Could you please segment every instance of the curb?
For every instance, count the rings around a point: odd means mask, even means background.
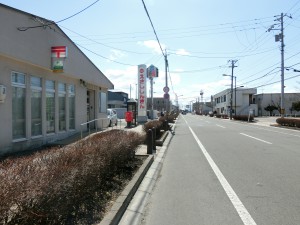
[[[136,173],[117,199],[110,210],[110,211],[101,221],[98,225],[117,225],[121,219],[128,206],[136,192],[139,186],[143,180],[146,174],[146,173],[152,164],[154,160],[154,156],[153,155],[149,155],[143,164]]]
[[[155,142],[157,146],[163,146],[163,144],[169,133],[170,132],[164,132],[159,140],[156,140]]]

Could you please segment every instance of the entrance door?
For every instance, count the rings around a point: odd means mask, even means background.
[[[87,122],[91,121],[95,119],[95,91],[93,90],[87,90]],[[88,123],[88,128],[94,129],[95,127],[95,122],[90,122],[92,123]]]

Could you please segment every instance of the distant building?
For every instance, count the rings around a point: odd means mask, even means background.
[[[171,105],[171,101],[167,101],[167,100],[161,97],[154,97],[153,100],[153,109],[159,111],[166,111],[166,102],[168,102],[168,107],[171,108],[170,103]],[[151,98],[147,98],[147,110],[151,110]]]
[[[265,110],[266,107],[270,105],[273,106],[280,108],[281,97],[281,93],[261,93],[263,94],[258,94],[254,95],[254,100],[255,102],[258,106],[258,116],[270,116],[270,112]],[[300,115],[300,112],[298,112],[294,110],[292,110],[292,103],[295,102],[300,101],[300,93],[286,93],[285,92],[284,97],[285,115]],[[271,113],[274,115],[280,115],[280,114],[279,110],[275,110]]]
[[[233,90],[233,95],[232,104],[233,108],[232,111],[233,115],[248,115],[250,110],[252,110],[254,115],[256,116],[258,115],[257,106],[255,102],[254,96],[257,92],[256,88],[238,88]],[[231,89],[227,89],[223,91],[218,93],[213,96],[214,100],[214,104],[213,111],[216,111],[218,115],[219,114],[225,114],[230,115],[230,109],[231,105],[230,103],[231,93]]]
[[[108,108],[127,108],[128,94],[124,92],[116,92],[108,91]]]
[[[204,115],[210,113],[208,112],[212,111],[212,103],[210,102],[195,102],[192,107],[194,112],[196,112],[198,114]]]
[[[114,88],[112,83],[90,60],[59,27],[52,21],[0,4],[0,25],[1,29],[0,42],[0,87],[1,91],[0,95],[0,154],[24,150],[65,138],[88,128],[86,122],[96,119],[107,120],[107,91]],[[89,127],[95,126],[94,121]]]

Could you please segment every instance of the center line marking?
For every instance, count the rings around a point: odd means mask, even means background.
[[[215,125],[222,128],[226,128],[225,127],[218,124]]]
[[[256,225],[256,223],[237,195],[220,170],[211,157],[207,151],[194,132],[188,124],[186,120],[184,119],[188,127],[197,143],[212,169],[217,177],[219,181],[237,212],[244,224],[245,225]]]
[[[268,144],[273,144],[271,142],[265,141],[261,139],[255,137],[242,133],[240,133],[240,134],[254,139]]]

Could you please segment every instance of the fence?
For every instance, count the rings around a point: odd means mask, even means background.
[[[104,121],[108,121],[108,119],[106,118],[100,118],[96,119],[80,124],[81,140],[83,137],[83,133],[82,135],[83,130],[82,127],[88,124],[88,132],[89,136],[91,132],[91,128],[90,124],[92,123],[95,123],[95,128],[96,132],[100,131],[98,125],[99,124],[95,121],[101,121],[101,126],[100,128],[103,132],[104,126]],[[119,124],[120,129],[121,128],[121,124],[122,120],[121,119],[117,119],[117,124]],[[112,129],[113,129],[115,125],[113,123],[112,125]],[[117,127],[117,125],[115,126]],[[108,125],[108,122],[107,123]]]

